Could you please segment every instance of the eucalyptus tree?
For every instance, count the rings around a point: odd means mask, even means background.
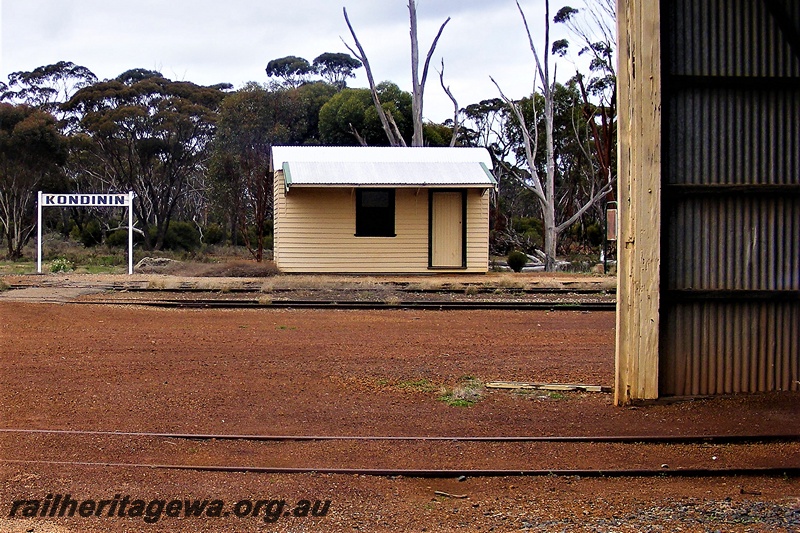
[[[345,53],[332,53],[324,53],[315,58],[312,65],[317,73],[328,83],[340,90],[346,88],[346,80],[355,76],[354,71],[363,66],[362,62]]]
[[[8,258],[15,259],[22,257],[22,248],[29,240],[35,228],[36,220],[35,211],[36,191],[62,179],[61,168],[66,159],[66,149],[65,140],[59,129],[55,118],[43,110],[23,104],[17,105],[0,102],[0,224],[7,247]]]
[[[209,152],[208,146],[214,134],[217,109],[224,96],[223,86],[206,87],[187,82],[176,82],[163,77],[159,72],[142,69],[132,69],[115,78],[82,88],[62,107],[65,111],[75,113],[79,117],[78,132],[90,139],[85,170],[103,190],[135,191],[134,213],[148,248],[162,249],[169,224],[179,204],[192,196],[204,174]]]
[[[358,144],[364,146],[380,146],[391,145],[382,126],[382,121],[373,104],[372,93],[369,89],[348,89],[341,91],[332,97],[320,110],[319,119],[320,140],[325,144],[346,146]],[[413,132],[411,112],[412,98],[410,94],[399,89],[397,85],[390,82],[384,82],[376,86],[375,93],[382,103],[381,110],[384,116],[390,117],[397,135],[405,142],[411,139]]]
[[[554,191],[557,224],[570,218],[592,199],[599,188],[590,152],[593,145],[593,132],[584,119],[583,104],[578,86],[573,78],[567,85],[556,83],[553,87],[553,125],[552,158],[555,170]],[[511,149],[510,158],[516,162],[516,170],[509,175],[517,179],[523,175],[522,186],[529,177],[526,171],[528,161],[525,149],[525,141],[519,120],[513,115],[506,124],[507,142]],[[527,128],[541,130],[545,129],[544,98],[540,93],[528,98],[523,98],[515,103],[523,114]],[[547,148],[544,143],[538,143],[534,157],[537,172],[542,175],[546,174]]]
[[[519,124],[522,141],[522,149],[527,169],[517,174],[521,182],[533,192],[540,206],[543,215],[545,267],[548,271],[554,270],[556,265],[556,248],[559,234],[569,227],[597,202],[606,196],[614,187],[613,177],[609,176],[599,189],[593,191],[593,195],[570,216],[557,222],[556,210],[557,206],[556,176],[557,172],[554,131],[556,77],[555,66],[551,63],[550,36],[550,21],[549,0],[545,0],[544,46],[542,55],[534,44],[525,14],[517,1],[517,6],[523,21],[535,63],[535,78],[540,84],[542,100],[543,128],[539,128],[537,123],[530,124],[526,117],[521,104],[508,98],[494,79],[492,79],[501,95],[508,105]],[[541,136],[544,143],[543,165],[537,159],[540,153],[539,144]]]
[[[269,61],[266,68],[266,74],[270,77],[274,77],[281,78],[285,87],[291,88],[296,87],[308,81],[308,77],[315,72],[314,68],[306,59],[295,56],[287,56]]]
[[[304,103],[304,96],[300,89],[284,89],[268,90],[256,84],[249,84],[242,89],[226,96],[221,105],[216,135],[212,144],[213,154],[210,169],[212,195],[217,205],[225,206],[233,240],[239,235],[257,262],[262,260],[267,238],[272,231],[269,225],[273,215],[273,176],[270,170],[271,147],[275,145],[300,144],[308,132],[306,109]]]
[[[22,103],[39,108],[53,115],[62,121],[61,126],[65,129],[69,129],[70,124],[63,121],[67,118],[61,110],[61,105],[67,101],[80,89],[91,85],[97,82],[97,76],[87,68],[64,60],[57,63],[41,66],[31,71],[20,71],[11,73],[8,77],[8,84],[0,88],[0,100],[4,100],[14,103]]]
[[[415,0],[408,0],[410,29],[412,84],[412,122],[413,132],[411,142],[412,146],[424,146],[423,117],[423,99],[430,63],[439,39],[450,20],[449,16],[441,25],[429,49],[420,75],[420,63],[417,16],[416,4]],[[346,8],[343,8],[344,18],[355,44],[357,51],[348,44],[344,43],[352,54],[364,64],[374,106],[390,146],[406,146],[407,144],[402,133],[392,121],[393,116],[385,111],[373,74],[372,69],[364,49],[357,36],[348,16]]]
[[[0,100],[15,104],[23,104],[37,108],[53,116],[60,131],[68,137],[68,159],[60,168],[67,183],[58,182],[58,191],[80,190],[82,186],[82,174],[73,164],[74,131],[77,119],[74,114],[64,112],[61,107],[77,90],[95,83],[98,79],[88,68],[66,61],[61,61],[56,63],[41,66],[29,71],[17,71],[8,75],[8,84],[0,84]],[[61,217],[67,228],[66,222],[72,219],[82,228],[84,221],[93,216],[84,209],[69,208],[59,210],[57,215],[47,214],[48,218],[55,216]],[[48,191],[54,191],[55,183],[46,183]],[[108,213],[111,210],[96,210]]]
[[[299,104],[305,113],[305,118],[302,123],[305,127],[305,132],[297,142],[300,144],[317,145],[322,143],[319,130],[320,113],[321,109],[340,90],[334,85],[321,81],[317,81],[304,84],[293,90],[299,99]]]
[[[592,145],[589,153],[595,167],[597,183],[612,180],[616,175],[616,80],[615,60],[616,34],[614,25],[616,18],[616,7],[615,0],[592,0],[592,2],[584,1],[584,8],[562,7],[553,18],[555,23],[566,25],[578,46],[577,56],[589,58],[588,77],[577,70],[574,79],[580,89],[583,106],[582,111],[585,123],[592,131]],[[553,52],[563,57],[569,54],[572,44],[567,38],[554,42]],[[609,193],[608,200],[613,200],[613,194]]]

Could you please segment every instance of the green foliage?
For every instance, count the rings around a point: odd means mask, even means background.
[[[59,131],[54,117],[44,111],[25,105],[16,106],[0,102],[0,223],[9,258],[14,259],[21,257],[23,247],[29,240],[36,222],[35,207],[36,191],[45,189],[62,177],[61,170],[67,156],[65,140]]]
[[[516,250],[511,252],[508,256],[507,261],[510,268],[515,272],[521,272],[523,268],[528,262],[528,257],[522,252]]]
[[[51,262],[50,267],[50,272],[54,273],[65,272],[70,272],[74,270],[74,264],[70,261],[65,258],[57,258]]]
[[[554,17],[554,22],[559,23],[565,23],[571,20],[575,15],[579,13],[579,10],[576,9],[569,6],[565,6],[560,8]]]
[[[570,227],[569,235],[573,242],[587,244],[595,249],[602,244],[604,236],[603,230],[599,222],[593,222],[589,224],[582,224],[577,222]]]
[[[426,146],[437,147],[449,147],[452,136],[453,128],[443,124],[425,123],[423,126],[424,137]]]
[[[7,88],[0,83],[0,100],[21,102],[34,106],[59,118],[62,114],[59,106],[67,100],[77,90],[97,82],[96,76],[87,68],[70,62],[62,61],[53,64],[41,66],[29,72],[21,71],[9,74],[9,82]],[[62,119],[63,126],[68,125]]]
[[[585,235],[591,246],[596,247],[601,245],[603,241],[604,237],[604,233],[602,228],[599,223],[596,222],[586,226]]]
[[[227,234],[224,228],[218,224],[212,223],[204,228],[202,240],[206,245],[214,245],[223,243],[227,237]]]
[[[292,144],[303,145],[316,145],[321,144],[319,130],[319,121],[320,111],[323,105],[335,95],[339,89],[335,86],[324,82],[310,82],[302,85],[293,91],[299,96],[297,103],[305,116],[304,120],[298,122],[300,126],[304,126],[305,130],[296,132],[296,139],[292,141]]]
[[[368,89],[344,89],[329,100],[320,110],[320,119],[319,126],[321,142],[326,145],[346,146],[358,144],[355,136],[354,131],[363,137],[369,133],[366,131],[364,113],[373,102]]]
[[[320,110],[319,124],[320,138],[323,144],[338,146],[351,146],[360,144],[359,137],[369,146],[387,146],[389,142],[383,129],[369,89],[344,89],[331,98]],[[384,82],[376,87],[383,107],[394,119],[404,139],[409,143],[413,130],[410,93],[402,91],[395,84]]]
[[[541,219],[534,217],[514,217],[512,221],[512,227],[514,231],[528,241],[535,247],[541,248],[543,245],[543,238],[544,228]]]
[[[323,53],[313,60],[313,66],[317,73],[321,76],[329,83],[341,90],[346,87],[346,79],[356,75],[352,72],[361,67],[362,63],[358,60],[345,53]]]
[[[397,387],[401,389],[417,392],[434,392],[439,388],[424,377],[419,379],[414,379],[402,380],[397,383]]]
[[[98,220],[92,219],[83,225],[81,230],[77,225],[73,225],[69,235],[75,240],[82,243],[85,247],[92,247],[102,243],[103,233]]]
[[[110,247],[128,247],[128,230],[120,229],[112,232],[107,235],[105,241],[106,245]]]
[[[122,191],[133,190],[139,199],[134,204],[134,212],[139,227],[146,231],[146,248],[163,249],[168,222],[186,197],[187,189],[202,177],[208,154],[208,145],[214,134],[217,109],[225,94],[218,88],[199,86],[189,82],[173,82],[157,72],[144,69],[132,69],[113,79],[93,84],[80,90],[62,107],[79,119],[75,135],[85,137],[82,149],[86,155],[76,159],[73,173],[80,174],[83,166],[90,166],[93,173],[107,176],[111,181],[104,186]],[[150,226],[156,226],[156,232],[149,231]]]
[[[271,232],[272,204],[272,175],[270,171],[270,153],[273,145],[300,144],[307,135],[308,105],[313,105],[322,94],[333,89],[323,84],[312,84],[311,88],[268,90],[257,85],[251,85],[227,96],[222,105],[210,165],[211,197],[226,210],[217,214],[218,219],[227,220],[237,233],[236,241],[240,236],[257,261],[262,260],[265,247],[272,244],[266,240]]]
[[[194,251],[200,248],[200,234],[196,226],[192,222],[172,222],[169,226],[164,241],[164,248],[175,251]]]
[[[296,87],[307,80],[308,75],[313,73],[314,69],[306,59],[295,56],[287,56],[269,61],[265,70],[268,76],[282,78],[287,87]]]

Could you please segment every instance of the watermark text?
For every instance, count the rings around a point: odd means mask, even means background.
[[[105,499],[88,498],[84,499],[73,498],[71,494],[46,494],[44,499],[20,499],[12,501],[8,517],[13,518],[74,518],[136,518],[148,523],[155,523],[165,518],[223,518],[227,517],[244,518],[258,518],[270,524],[284,518],[321,518],[327,515],[331,506],[331,500],[300,499],[293,504],[284,499],[242,499],[230,505],[220,499],[138,499],[127,495],[115,494],[113,498]]]

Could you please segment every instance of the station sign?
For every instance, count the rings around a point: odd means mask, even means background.
[[[58,194],[42,193],[42,206],[47,207],[125,207],[129,206],[131,197],[129,193],[119,194]]]
[[[38,194],[37,219],[37,272],[42,273],[42,211],[44,207],[118,207],[127,208],[128,212],[128,273],[133,275],[133,229],[134,225],[133,214],[133,200],[135,196],[133,192],[123,193],[89,193],[85,194],[77,193],[64,194],[58,193],[46,193],[39,190]]]

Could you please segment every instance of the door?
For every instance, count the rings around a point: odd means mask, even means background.
[[[430,264],[431,268],[465,268],[464,248],[464,194],[460,191],[453,192],[431,192]]]

